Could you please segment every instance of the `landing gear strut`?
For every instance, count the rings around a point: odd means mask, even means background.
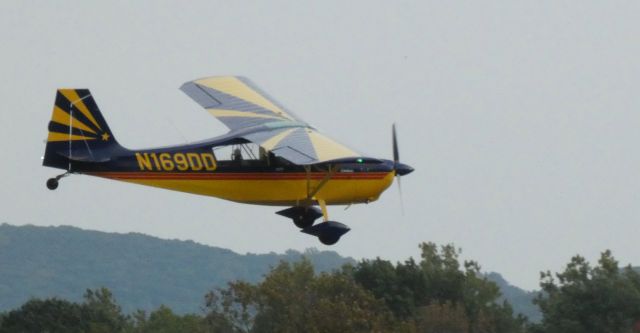
[[[316,236],[324,245],[332,245],[338,242],[341,236],[351,229],[340,222],[329,221],[327,209],[325,200],[321,197],[316,196],[320,191],[330,180],[337,170],[336,165],[329,165],[325,175],[323,179],[313,187],[311,181],[311,166],[306,165],[305,169],[307,177],[307,196],[302,206],[296,206],[276,212],[278,214],[292,219],[295,225],[302,229],[301,232]],[[313,225],[314,221],[322,215],[324,222]],[[313,205],[316,201],[320,208]]]
[[[53,178],[48,179],[46,183],[46,185],[49,190],[54,190],[58,188],[59,184],[59,180],[64,177],[68,176],[71,173],[67,172],[66,173],[59,175]]]

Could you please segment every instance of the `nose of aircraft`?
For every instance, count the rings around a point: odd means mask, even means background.
[[[395,170],[397,175],[402,176],[406,175],[414,171],[414,168],[406,164],[397,162],[395,165]]]

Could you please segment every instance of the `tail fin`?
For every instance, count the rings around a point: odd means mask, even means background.
[[[115,150],[123,149],[116,140],[103,117],[90,92],[86,89],[58,89],[57,92],[51,120],[48,127],[49,132],[44,157],[43,165],[73,171],[73,162],[98,162],[108,160]]]

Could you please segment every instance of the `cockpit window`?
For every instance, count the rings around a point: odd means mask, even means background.
[[[243,161],[260,160],[260,155],[262,150],[265,150],[258,145],[253,143],[245,143],[241,144],[234,144],[225,146],[215,147],[213,148],[213,152],[217,161]]]
[[[212,149],[218,166],[239,167],[259,168],[272,167],[286,163],[285,161],[281,161],[281,158],[277,158],[274,154],[267,151],[258,145],[253,143],[241,143],[237,144],[232,144],[224,146],[219,146]]]

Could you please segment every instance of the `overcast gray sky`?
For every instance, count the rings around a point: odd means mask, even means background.
[[[236,204],[216,199],[81,176],[65,178],[56,192],[47,191],[44,181],[60,171],[40,166],[56,87],[90,88],[117,139],[128,148],[142,148],[196,140],[223,134],[228,130],[177,89],[183,82],[209,75],[245,75],[305,120],[337,139],[372,156],[391,158],[390,124],[397,121],[402,159],[417,170],[403,179],[405,212],[402,216],[395,184],[375,203],[348,208],[330,207],[330,218],[346,223],[353,229],[333,249],[346,256],[399,260],[418,255],[418,242],[454,243],[464,250],[464,257],[479,260],[484,270],[501,272],[510,282],[525,288],[536,288],[540,270],[558,270],[577,252],[594,261],[602,250],[611,249],[621,262],[640,264],[638,237],[640,178],[640,130],[640,2],[633,1],[401,1],[391,2],[213,1],[58,1],[7,1],[0,3],[0,92],[2,99],[0,142],[3,157],[0,222],[15,224],[63,225],[114,232],[140,232],[164,238],[188,239],[241,252],[271,252],[322,246],[316,239],[298,232],[291,222],[274,214],[276,208]]]

